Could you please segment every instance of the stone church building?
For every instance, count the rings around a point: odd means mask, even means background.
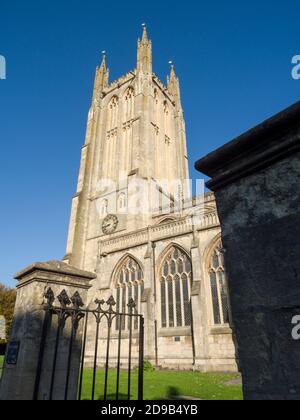
[[[89,304],[93,305],[95,300],[115,296],[116,310],[123,312],[128,310],[127,304],[131,297],[137,303],[136,311],[145,316],[145,356],[153,365],[176,369],[195,369],[203,371],[237,371],[235,349],[229,324],[229,307],[220,230],[214,195],[210,193],[203,193],[191,199],[184,116],[181,102],[179,81],[172,66],[166,87],[152,71],[152,44],[144,27],[142,39],[138,41],[137,67],[111,84],[105,56],[96,73],[92,103],[88,117],[86,140],[82,150],[81,163],[76,195],[73,199],[66,256],[64,261],[78,268],[97,273],[97,278],[89,291]],[[95,338],[91,328],[88,343],[92,357]],[[121,325],[123,337],[128,336],[128,325]],[[116,340],[119,326],[115,324],[112,341]],[[135,322],[134,337],[137,341],[138,326]]]

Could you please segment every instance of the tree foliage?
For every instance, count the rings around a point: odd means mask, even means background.
[[[8,340],[9,336],[11,330],[14,310],[16,298],[16,290],[14,289],[9,288],[4,285],[0,283],[0,315],[4,315],[6,322],[6,335]]]

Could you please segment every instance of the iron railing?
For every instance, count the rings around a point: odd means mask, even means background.
[[[72,360],[75,342],[78,337],[79,326],[81,329],[81,350],[79,371],[78,392],[77,398],[81,401],[82,397],[88,334],[94,335],[87,328],[95,326],[95,345],[93,351],[92,384],[91,399],[96,400],[96,382],[98,370],[98,364],[100,332],[104,319],[107,326],[101,329],[105,334],[106,347],[105,352],[104,386],[103,399],[107,401],[111,351],[111,341],[115,339],[117,343],[116,368],[116,390],[115,399],[120,400],[120,382],[122,369],[121,358],[122,344],[128,340],[127,367],[127,400],[131,399],[132,379],[133,321],[137,318],[139,323],[138,346],[138,399],[143,401],[144,361],[144,317],[136,313],[136,304],[132,298],[128,304],[128,313],[119,313],[114,310],[116,303],[112,296],[106,301],[97,299],[95,303],[96,309],[84,308],[84,304],[78,291],[70,299],[65,289],[57,296],[60,306],[54,306],[55,298],[54,291],[50,287],[45,294],[46,304],[44,305],[45,315],[43,326],[33,400],[39,400],[41,383],[45,362],[45,350],[49,343],[50,330],[56,324],[55,341],[54,348],[52,349],[53,359],[50,363],[51,369],[51,376],[49,390],[47,394],[47,399],[52,400],[55,392],[55,382],[59,353],[59,346],[68,320],[71,327],[67,334],[69,340],[64,395],[64,400],[68,400]],[[128,329],[124,337],[124,320],[128,319]],[[117,334],[112,337],[114,324],[117,326]],[[57,323],[52,322],[56,316]],[[47,360],[47,366],[49,366],[49,360]]]

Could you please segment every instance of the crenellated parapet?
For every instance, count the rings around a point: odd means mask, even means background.
[[[132,70],[111,83],[103,90],[103,93],[105,96],[109,94],[116,89],[118,89],[122,86],[133,80],[136,76],[136,70]]]

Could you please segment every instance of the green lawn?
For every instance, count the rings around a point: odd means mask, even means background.
[[[4,356],[0,356],[0,379],[2,375],[2,367],[4,363]]]
[[[243,400],[241,385],[225,385],[224,383],[240,376],[236,374],[207,374],[196,372],[155,371],[153,372],[145,372],[144,385],[144,400],[160,400],[169,399],[171,395],[179,395],[193,397],[205,400]],[[93,369],[85,369],[83,383],[82,399],[87,401],[91,399]],[[97,372],[96,389],[96,399],[103,399],[104,383],[104,371],[101,370]],[[109,373],[108,399],[114,400],[116,389],[116,371],[112,370]],[[127,399],[127,387],[128,379],[127,372],[121,372],[120,389],[120,399]],[[137,390],[138,376],[137,372],[132,372],[132,377],[131,400],[137,400]],[[0,355],[0,378],[1,376],[1,368],[4,361],[4,357]]]
[[[156,372],[145,372],[144,389],[144,400],[160,400],[169,399],[171,395],[179,395],[199,398],[205,400],[243,400],[242,387],[237,385],[227,385],[223,383],[236,378],[240,375],[228,374],[207,374],[195,372],[154,371]],[[92,369],[86,369],[84,374],[82,400],[91,400],[92,382]],[[115,400],[116,384],[116,372],[112,370],[109,373],[108,399]],[[98,371],[96,385],[96,395],[95,399],[102,399],[104,387],[104,371]],[[120,399],[127,399],[127,373],[122,371],[120,386]],[[135,371],[132,376],[131,400],[137,400],[137,383],[138,376]]]

